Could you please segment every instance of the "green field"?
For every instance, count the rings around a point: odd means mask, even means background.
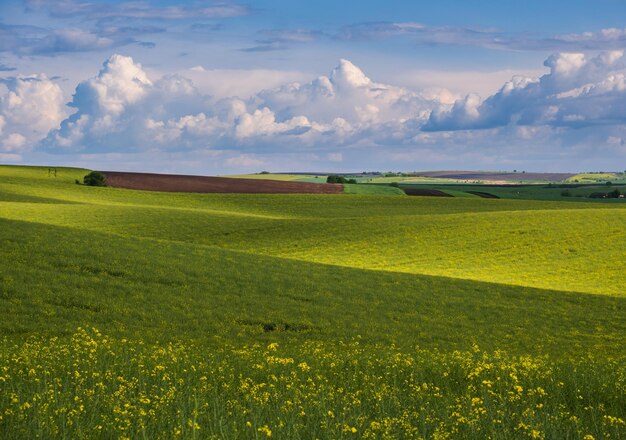
[[[457,197],[475,197],[471,192],[475,191],[493,195],[499,198],[507,199],[557,201],[589,202],[612,203],[626,203],[626,199],[622,198],[593,199],[589,196],[594,193],[601,193],[605,194],[617,190],[622,194],[626,194],[626,185],[617,181],[611,185],[603,184],[542,184],[520,185],[489,185],[467,184],[421,184],[401,183],[400,188],[436,189]]]
[[[626,205],[513,199],[390,197],[383,194],[397,188],[374,185],[348,185],[344,195],[172,194],[75,185],[88,170],[58,168],[57,177],[48,176],[48,168],[0,166],[0,438],[359,438],[626,438],[626,262],[624,256]],[[380,194],[350,194],[364,187],[377,188]]]
[[[626,173],[605,173],[600,172],[596,173],[584,173],[578,174],[567,180],[570,182],[591,183],[595,183],[599,182],[602,183],[607,181],[624,183],[626,179]]]

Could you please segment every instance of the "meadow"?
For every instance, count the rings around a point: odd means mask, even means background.
[[[321,195],[172,194],[75,185],[88,170],[59,168],[57,177],[48,176],[47,168],[2,166],[0,170],[0,432],[2,438],[502,438],[624,438],[626,434],[626,287],[624,254],[626,206],[621,204],[467,198],[431,198],[365,194]]]
[[[591,194],[597,193],[604,194],[617,190],[622,194],[626,194],[626,186],[623,179],[609,185],[602,183],[593,183],[575,184],[571,183],[559,184],[554,183],[515,185],[441,184],[423,184],[401,183],[401,188],[436,189],[457,197],[468,197],[477,196],[472,191],[485,193],[504,199],[531,200],[584,202],[595,203],[626,203],[625,198],[610,198],[602,199],[590,198]]]

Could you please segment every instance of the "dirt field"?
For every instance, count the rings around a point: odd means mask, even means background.
[[[439,190],[433,189],[410,188],[405,188],[404,191],[407,195],[412,196],[422,196],[445,197],[452,197],[451,195],[446,193]]]
[[[118,172],[102,171],[106,176],[107,186],[119,188],[154,191],[175,192],[220,193],[266,193],[270,194],[293,193],[334,194],[343,193],[343,185],[337,184],[324,184],[266,180],[197,176]]]
[[[486,172],[464,171],[436,171],[420,173],[417,175],[424,177],[445,178],[463,180],[514,181],[549,181],[556,182],[565,180],[574,176],[576,174],[560,173],[523,173],[519,172],[515,173],[496,173]]]

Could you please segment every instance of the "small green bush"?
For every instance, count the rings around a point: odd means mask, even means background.
[[[92,171],[83,178],[84,185],[91,186],[106,186],[106,177],[103,173],[96,171]]]
[[[327,178],[327,183],[338,183],[342,184],[346,183],[346,181],[345,177],[336,175],[329,175]]]

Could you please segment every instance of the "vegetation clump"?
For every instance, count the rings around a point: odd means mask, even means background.
[[[356,179],[352,178],[348,179],[346,177],[337,175],[329,175],[327,178],[327,183],[351,184],[355,184],[357,183]]]
[[[106,186],[106,177],[103,173],[96,171],[92,171],[84,177],[83,181],[84,185],[91,186],[97,186],[102,187]]]

